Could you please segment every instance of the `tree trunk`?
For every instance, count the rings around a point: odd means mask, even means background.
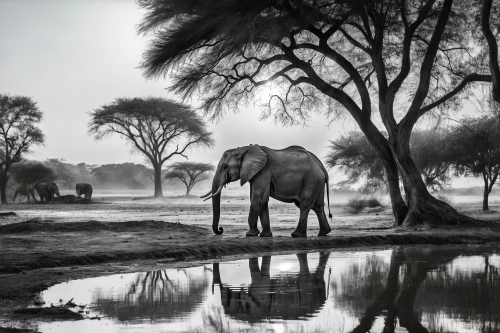
[[[492,97],[496,102],[500,103],[500,67],[498,61],[498,46],[495,35],[493,33],[490,26],[490,19],[492,3],[492,0],[483,0],[483,4],[481,21],[481,25],[482,31],[487,43],[488,47],[489,55],[489,67],[492,80]]]
[[[163,197],[162,186],[162,181],[161,166],[154,165],[154,177],[155,189],[154,196],[155,198],[159,198]]]
[[[399,177],[399,173],[396,165],[394,161],[384,161],[385,170],[391,202],[393,214],[395,219],[395,225],[401,226],[408,212],[408,208],[405,202],[402,197],[400,187]]]
[[[2,179],[0,186],[0,192],[1,204],[7,204],[8,202],[7,203],[6,189],[6,185]]]
[[[374,125],[370,123],[360,124],[360,128],[380,159],[381,159],[383,163],[388,184],[388,188],[390,196],[392,209],[395,220],[395,225],[402,225],[403,222],[408,212],[408,208],[401,194],[400,185],[400,180],[398,167],[390,148],[386,138],[382,135]]]
[[[8,179],[6,172],[2,172],[0,175],[0,200],[1,204],[6,204],[8,203],[7,200],[6,192]]]
[[[394,144],[391,142],[402,178],[407,196],[408,206],[409,210],[401,226],[410,227],[421,225],[443,226],[444,225],[471,225],[478,226],[487,225],[487,222],[477,220],[458,213],[455,209],[446,203],[436,199],[429,193],[422,179],[419,171],[410,155],[409,142],[402,145]],[[400,143],[402,138],[399,138]]]
[[[483,176],[484,180],[484,184],[483,203],[483,211],[487,211],[489,210],[489,206],[488,202],[489,197],[490,189],[488,185],[488,179],[486,175]]]
[[[191,185],[193,184],[190,184],[186,185],[186,195],[187,197],[190,193],[190,190],[191,192],[193,186]]]

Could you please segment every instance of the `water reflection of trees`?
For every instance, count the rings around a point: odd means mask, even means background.
[[[213,264],[213,283],[219,285],[221,300],[225,314],[235,319],[252,322],[278,318],[287,320],[292,319],[304,319],[311,316],[322,308],[326,300],[325,268],[329,257],[329,253],[320,253],[320,259],[318,265],[314,271],[309,271],[307,253],[296,254],[299,264],[299,272],[289,273],[281,273],[276,276],[270,276],[271,256],[262,256],[262,264],[259,268],[258,258],[252,258],[248,260],[251,283],[248,288],[238,287],[223,283],[223,278],[220,274],[218,263]]]
[[[359,322],[352,332],[368,332],[372,327],[376,318],[381,316],[385,319],[383,332],[394,332],[397,325],[406,329],[410,332],[446,331],[457,331],[457,327],[448,327],[450,322],[444,319],[460,320],[466,326],[482,332],[500,332],[500,281],[497,268],[489,264],[488,255],[485,255],[483,271],[464,271],[457,268],[453,269],[449,264],[462,253],[455,249],[434,248],[430,250],[414,249],[397,249],[393,251],[389,264],[376,257],[367,258],[367,265],[354,265],[346,274],[342,275],[340,283],[332,282],[332,288],[338,291],[335,300],[337,304],[347,309],[352,309]]]
[[[184,270],[170,271],[175,273],[176,278],[171,278],[167,270],[160,270],[137,274],[136,279],[130,284],[125,292],[117,297],[112,294],[99,292],[94,295],[95,303],[105,316],[115,318],[121,321],[129,321],[145,319],[158,319],[177,318],[190,313],[204,301],[209,287],[209,279],[206,270],[204,276],[197,278],[193,277]]]

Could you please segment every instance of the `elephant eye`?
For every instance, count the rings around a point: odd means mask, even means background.
[[[222,166],[222,168],[226,168],[229,166],[225,163],[223,163]]]

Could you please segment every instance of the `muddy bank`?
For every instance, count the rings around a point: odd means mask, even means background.
[[[395,229],[389,226],[380,226],[366,227],[357,231],[349,230],[333,230],[329,236],[323,237],[293,238],[288,235],[293,231],[293,226],[286,228],[274,228],[274,238],[244,237],[246,226],[230,226],[222,236],[214,236],[211,230],[204,226],[156,221],[131,221],[119,223],[92,221],[76,223],[56,223],[31,220],[23,222],[0,226],[0,250],[2,254],[0,261],[0,274],[20,273],[36,269],[72,266],[91,265],[124,261],[156,259],[187,260],[213,258],[230,255],[264,252],[371,246],[430,244],[477,244],[500,241],[500,228],[460,228],[454,227],[435,229],[423,229],[411,230]],[[310,228],[310,234],[318,234],[317,227]]]

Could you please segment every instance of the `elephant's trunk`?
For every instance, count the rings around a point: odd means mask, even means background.
[[[219,225],[220,215],[220,201],[221,193],[220,195],[221,187],[218,183],[218,180],[217,173],[213,180],[212,189],[212,193],[214,193],[214,195],[210,198],[212,199],[213,215],[213,222],[212,226],[213,228],[213,232],[217,235],[221,235],[223,232],[223,228],[218,226]]]
[[[214,287],[217,283],[222,290],[222,284],[220,276],[219,263],[213,263],[213,267],[212,271],[213,275],[212,288],[212,296],[214,293]]]

